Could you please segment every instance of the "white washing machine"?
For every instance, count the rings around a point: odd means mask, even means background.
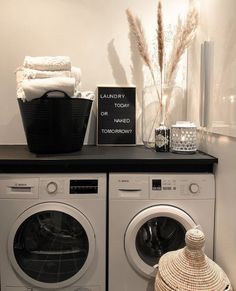
[[[105,267],[106,245],[106,174],[100,174],[16,174],[10,175],[0,175],[0,253],[1,275],[1,291],[50,290],[52,289],[74,291],[104,291],[106,274]]]
[[[139,291],[153,291],[156,270],[153,266],[158,264],[160,258],[164,253],[181,248],[185,246],[185,234],[188,229],[198,227],[204,231],[206,238],[205,250],[207,255],[213,259],[214,210],[215,200],[215,187],[214,176],[211,174],[144,174],[140,173],[134,174],[118,173],[109,175],[109,260],[108,269],[109,291],[128,291],[132,290]]]

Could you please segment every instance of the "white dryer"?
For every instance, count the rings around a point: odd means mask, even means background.
[[[1,291],[50,290],[52,289],[74,291],[104,291],[106,273],[105,269],[106,239],[106,174],[100,174],[15,174],[10,175],[0,175],[0,239]]]
[[[211,258],[213,258],[214,214],[215,196],[215,189],[214,176],[211,174],[145,174],[139,173],[135,174],[119,173],[109,175],[109,254],[108,271],[109,291],[128,291],[132,290],[139,291],[153,291],[156,271],[153,266],[158,264],[160,258],[164,253],[181,248],[185,246],[185,234],[188,229],[198,227],[202,229],[206,236],[205,252]]]

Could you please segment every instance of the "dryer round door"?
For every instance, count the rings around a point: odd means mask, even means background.
[[[168,205],[160,205],[147,208],[137,214],[132,220],[128,226],[125,235],[125,252],[131,266],[142,275],[149,277],[154,277],[156,273],[154,266],[158,265],[160,257],[167,252],[179,249],[185,246],[185,232],[189,229],[197,226],[191,217],[185,212],[176,207]]]
[[[58,203],[46,202],[32,207],[27,210],[17,219],[10,232],[8,242],[8,252],[9,258],[14,269],[24,280],[35,286],[47,289],[61,288],[71,284],[78,280],[85,273],[92,262],[95,251],[95,233],[88,219],[80,212],[76,209],[63,203]]]

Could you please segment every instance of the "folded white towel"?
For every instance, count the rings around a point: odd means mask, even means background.
[[[50,56],[36,57],[26,56],[24,60],[23,66],[26,68],[27,68],[44,71],[58,71],[56,70],[63,71],[70,71],[71,69],[71,62],[69,57],[67,56]]]
[[[25,95],[22,87],[22,81],[24,80],[23,71],[21,68],[18,68],[15,73],[16,75],[16,90],[17,98],[25,99]]]
[[[81,69],[77,67],[73,67],[72,66],[71,71],[42,71],[26,68],[21,67],[16,70],[16,74],[17,94],[18,98],[20,92],[20,96],[22,99],[22,81],[26,79],[39,79],[57,77],[70,77],[75,78],[75,91],[79,91],[81,86]]]
[[[24,91],[21,85],[19,88],[18,87],[16,91],[17,97],[18,98],[19,98],[25,101],[25,96]]]
[[[75,88],[76,86],[75,90],[80,90],[81,84],[81,69],[77,67],[72,66],[71,71],[71,77],[74,77],[75,79]]]
[[[55,77],[71,77],[71,71],[43,71],[31,69],[25,68],[22,71],[22,75],[23,79],[41,79]]]
[[[53,91],[57,90],[65,92],[68,96],[73,96],[75,91],[75,78],[65,77],[53,77],[55,78],[37,79],[32,79],[28,80],[28,79],[22,81],[22,87],[24,92],[25,98],[28,102],[36,98],[38,98],[42,96],[47,92],[49,91]]]
[[[93,100],[95,99],[95,95],[94,92],[90,91],[86,91],[82,92],[80,91],[76,91],[73,97],[76,98],[81,98],[86,99]]]
[[[16,77],[17,83],[24,80],[25,79],[38,79],[56,77],[71,77],[75,78],[76,82],[76,84],[80,84],[81,80],[81,69],[77,67],[73,67],[72,66],[71,71],[43,71],[32,69],[20,67],[17,71],[16,69]]]
[[[18,69],[15,73],[16,74],[16,78],[17,90],[18,88],[19,87],[20,87],[23,80],[24,80],[24,76],[23,71],[22,69]]]
[[[85,91],[80,93],[82,93],[81,99],[82,98],[92,100],[96,99],[95,98],[95,96],[94,92],[90,91]]]

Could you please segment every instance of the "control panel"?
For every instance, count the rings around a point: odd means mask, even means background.
[[[164,199],[215,199],[215,182],[213,174],[205,173],[156,173],[149,174],[145,173],[112,173],[109,177],[109,195],[110,199]]]
[[[174,181],[167,179],[153,179],[152,182],[152,190],[162,191],[163,190],[176,190],[176,180],[172,180]]]
[[[74,180],[70,180],[70,194],[97,194],[98,192],[98,180],[96,179],[72,179]]]
[[[199,184],[198,183],[200,182],[193,182],[185,180],[181,180],[162,178],[164,179],[152,179],[152,190],[155,191],[177,191],[180,193],[184,193],[189,192],[193,194],[195,194],[199,193],[201,188]]]
[[[71,198],[75,197],[84,196],[87,194],[89,195],[94,194],[98,194],[99,190],[99,179],[95,179],[91,178],[92,179],[74,178],[69,179],[59,178],[55,177],[57,178],[51,177],[53,178],[45,179],[47,180],[42,179],[41,182],[42,195],[44,195],[43,193],[48,196],[60,198],[71,196]]]
[[[8,176],[9,175],[0,175],[0,199],[4,198],[11,199],[34,199],[45,200],[45,201],[57,199],[57,200],[64,199],[104,199],[107,194],[106,186],[107,188],[106,173],[80,173],[78,174],[16,174]]]
[[[201,197],[205,199],[214,197],[214,176],[210,174],[173,174],[165,175],[161,174],[159,175],[151,175],[150,178],[151,193],[151,197],[156,198],[175,198],[184,199],[193,198],[197,199]]]
[[[152,179],[152,190],[157,191],[176,191],[177,189],[177,183],[176,179],[164,178],[160,179],[161,178],[157,179]]]

